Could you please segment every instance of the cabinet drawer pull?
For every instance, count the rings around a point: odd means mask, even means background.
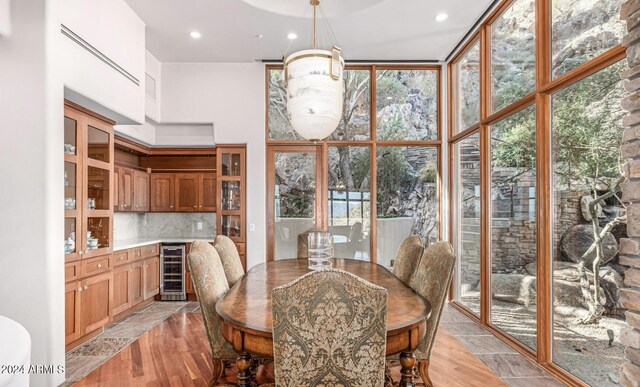
[[[84,288],[84,290],[87,290],[89,287],[89,285],[85,285]]]
[[[131,269],[129,269],[129,272],[133,272],[133,270]]]
[[[101,268],[102,266],[101,262],[100,264],[99,262],[97,265],[97,268]]]
[[[119,260],[123,260],[124,258],[124,256],[120,256],[119,259]]]
[[[77,291],[80,292],[82,292],[83,288],[81,287],[83,286],[79,287]]]
[[[145,268],[148,268],[149,266],[150,265],[145,265]]]

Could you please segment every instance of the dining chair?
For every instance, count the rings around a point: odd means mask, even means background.
[[[392,273],[406,284],[408,284],[420,261],[424,249],[420,237],[415,234],[404,239],[399,246],[392,268]]]
[[[219,255],[229,287],[231,287],[237,283],[244,275],[244,271],[238,250],[234,242],[229,237],[222,235],[216,235],[214,242],[214,246]]]
[[[327,269],[309,273],[272,291],[273,341],[274,365],[276,385],[285,387],[294,386],[382,386],[384,382],[386,342],[387,290],[372,284],[350,273],[336,269]]]
[[[224,338],[221,332],[221,322],[215,310],[216,303],[229,289],[229,287],[219,255],[216,249],[208,243],[203,241],[194,241],[188,255],[189,267],[191,278],[201,309],[203,321],[212,353],[213,367],[213,377],[208,386],[214,386],[224,371],[224,361],[235,360],[238,355]]]
[[[433,386],[428,371],[431,352],[435,339],[446,298],[452,279],[456,258],[450,243],[445,241],[440,241],[430,245],[425,249],[419,264],[409,282],[409,286],[430,302],[432,311],[427,323],[426,333],[414,354],[418,363],[419,374],[426,386]]]

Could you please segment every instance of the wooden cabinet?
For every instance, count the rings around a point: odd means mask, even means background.
[[[159,276],[160,268],[159,257],[155,257],[144,260],[144,300],[156,295],[159,294]]]
[[[77,340],[81,337],[80,304],[80,296],[82,289],[82,282],[80,281],[67,282],[65,288],[65,346]]]
[[[217,184],[217,204],[216,229],[219,234],[227,236],[233,240],[238,248],[243,266],[246,271],[246,155],[246,147],[239,145],[235,146],[219,145],[217,149]]]
[[[150,209],[150,174],[146,172],[124,167],[115,167],[114,172],[115,187],[117,187],[117,192],[114,197],[114,210],[120,212],[148,212]]]
[[[120,196],[120,184],[121,186],[120,180],[121,168],[119,167],[114,167],[114,173],[113,177],[114,185],[113,189],[114,193],[113,205],[113,209],[115,212],[120,211],[121,211]]]
[[[150,210],[153,212],[170,212],[175,210],[175,174],[169,173],[152,173],[150,180]]]
[[[131,302],[131,265],[124,265],[118,267],[113,270],[113,292],[112,315],[116,315],[129,309],[132,303]]]
[[[216,212],[216,175],[213,173],[152,173],[150,176],[150,212]]]
[[[97,276],[87,278],[82,281],[82,288],[80,296],[81,332],[84,335],[102,327],[108,322],[111,316],[112,284],[112,273],[108,272]]]
[[[136,261],[131,266],[131,306],[136,305],[141,302],[145,299],[144,294],[144,261]]]
[[[216,211],[216,181],[217,181],[215,173],[203,173],[198,175],[198,186],[199,190],[198,199],[198,210],[202,212],[212,212]]]
[[[64,115],[64,185],[65,201],[64,205],[65,221],[65,339],[66,345],[73,345],[85,336],[103,327],[111,319],[113,277],[111,261],[113,226],[113,212],[126,197],[121,195],[124,173],[114,168],[114,144],[113,123],[102,117],[70,102],[65,100]],[[119,272],[118,281],[123,280]]]
[[[150,209],[149,201],[150,189],[150,174],[146,172],[134,171],[133,174],[133,210],[137,212],[148,212]]]
[[[197,174],[187,173],[175,175],[175,189],[176,211],[181,212],[193,212],[198,210],[198,182],[199,182]]]
[[[120,180],[119,187],[119,195],[118,193],[120,211],[133,211],[133,197],[134,171],[129,168],[119,168],[119,176]]]

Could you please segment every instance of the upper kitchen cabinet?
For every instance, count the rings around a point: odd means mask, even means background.
[[[114,190],[113,174],[114,150],[114,137],[112,123],[68,102],[65,105],[64,134],[64,156],[65,228],[64,243],[67,262],[109,254],[112,247],[112,222]]]
[[[145,119],[145,24],[127,4],[124,0],[60,0],[59,11],[61,26],[60,52],[58,56],[63,61],[61,66],[65,89],[65,98],[114,119],[118,124],[142,124]]]

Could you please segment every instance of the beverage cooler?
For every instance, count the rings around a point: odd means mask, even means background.
[[[162,244],[160,260],[160,296],[161,300],[183,301],[187,299],[185,284],[185,258],[186,246],[183,244]]]

